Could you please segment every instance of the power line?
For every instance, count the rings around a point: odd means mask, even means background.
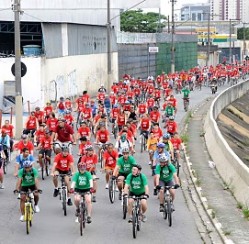
[[[12,8],[2,8],[4,9],[0,9],[0,11],[12,10],[10,9]]]

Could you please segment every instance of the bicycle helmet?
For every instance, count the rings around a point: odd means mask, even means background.
[[[62,152],[69,152],[69,147],[65,145],[64,144],[61,148]]]
[[[168,162],[169,158],[169,157],[164,154],[160,156],[159,160],[160,164],[162,162]]]
[[[142,166],[138,164],[137,164],[132,167],[134,167],[139,168],[137,169],[141,171],[142,170]]]
[[[157,145],[158,148],[165,148],[165,144],[161,142],[160,141]]]
[[[66,110],[65,112],[66,114],[70,114],[72,112],[70,110]]]
[[[118,108],[118,106],[119,105],[115,104],[114,103],[113,108]]]
[[[127,147],[126,147],[122,149],[122,153],[126,153],[130,151],[131,150]]]
[[[30,161],[24,161],[23,164],[23,168],[27,168],[32,166],[32,162]]]
[[[169,116],[169,120],[174,120],[174,116]]]
[[[82,162],[78,164],[78,169],[81,170],[86,170],[87,166],[87,164],[86,163],[82,163]]]
[[[170,139],[170,134],[169,133],[165,133],[163,136],[163,139]]]
[[[93,149],[92,145],[87,145],[85,148],[86,151],[93,151]]]

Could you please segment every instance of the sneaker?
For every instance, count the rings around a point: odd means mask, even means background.
[[[154,192],[155,197],[157,194],[157,189],[155,187]]]
[[[22,222],[24,222],[24,215],[21,215],[20,219],[18,219]]]
[[[128,220],[128,223],[132,223],[133,221],[132,217],[131,216]]]
[[[151,165],[152,164],[150,160],[148,164],[149,165]]]
[[[106,183],[105,189],[108,189],[109,187],[108,183],[107,185]]]
[[[160,212],[164,212],[164,206],[162,205],[160,205],[160,209],[159,210]]]
[[[119,190],[117,186],[115,190],[117,192],[119,192]]]
[[[78,217],[76,217],[75,222],[75,223],[79,223],[79,221]]]
[[[17,199],[20,199],[21,198],[21,194],[19,192]]]
[[[75,214],[75,216],[78,217],[80,212],[80,210],[81,209],[77,208]],[[79,218],[77,218],[77,219],[78,219]]]
[[[56,197],[58,196],[59,192],[59,190],[58,189],[54,189],[54,191],[53,196]]]
[[[87,218],[87,222],[89,225],[92,221],[91,217],[89,215]]]
[[[68,198],[67,203],[68,206],[72,206],[73,205],[71,199],[72,198]]]
[[[92,197],[92,202],[96,202],[96,196],[94,194]]]
[[[38,205],[35,205],[34,208],[35,208],[35,212],[38,213],[40,212],[40,209]]]
[[[142,222],[146,222],[147,221],[147,217],[144,215],[142,215]]]
[[[4,189],[4,184],[2,183],[0,183],[0,189]]]
[[[119,195],[119,200],[122,200],[122,192],[120,190]]]

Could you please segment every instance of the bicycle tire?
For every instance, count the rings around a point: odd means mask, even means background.
[[[123,219],[126,219],[127,211],[127,199],[125,196],[123,199]]]
[[[137,235],[137,223],[138,225],[137,220],[138,220],[137,215],[137,213],[134,208],[132,216],[132,226],[133,238],[136,239]]]
[[[114,139],[117,139],[117,126],[114,126],[113,132],[114,136]]]
[[[46,163],[45,167],[46,175],[49,176],[49,168],[47,160]]]
[[[100,160],[101,170],[103,167],[103,158],[104,150],[101,149],[100,152]]]
[[[44,174],[44,163],[42,167],[41,166],[41,170],[42,180],[44,180],[45,179]]]
[[[80,211],[78,219],[80,224],[80,234],[82,237],[83,233],[83,210],[84,212],[83,207],[83,203],[81,203],[80,207]]]
[[[66,196],[66,190],[64,189],[62,189],[62,204],[64,216],[68,215],[67,214],[67,210],[66,205],[67,205]]]
[[[29,234],[30,232],[30,215],[29,217],[30,213],[30,206],[26,206],[25,209],[25,214],[26,228],[26,234]]]
[[[141,135],[141,148],[140,152],[142,153],[144,149],[144,141],[145,139],[143,135]]]
[[[86,214],[87,216],[86,211],[86,206],[83,202],[83,207],[82,205],[83,211],[82,221],[83,219],[82,224],[83,222],[83,228],[85,228],[86,224],[85,226],[86,222]]]
[[[166,204],[167,206],[168,221],[170,228],[172,225],[172,209],[170,200],[167,200]]]
[[[168,216],[167,211],[167,204],[165,203],[164,205],[163,218],[166,220]]]
[[[110,179],[112,180],[109,180],[109,198],[111,203],[113,204],[115,200],[115,184],[114,180]]]
[[[3,161],[3,170],[4,174],[7,174],[7,162],[5,158]]]
[[[177,177],[179,177],[180,168],[178,159],[176,159],[176,165],[177,173]]]

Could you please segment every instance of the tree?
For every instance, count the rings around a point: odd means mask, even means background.
[[[163,15],[158,14],[160,13],[151,12],[145,13],[144,14],[142,10],[131,10],[121,14],[121,31],[129,32],[146,33],[152,33],[161,32],[162,28],[165,27],[165,22],[167,18]]]
[[[238,28],[237,33],[237,39],[239,40],[243,40],[244,38],[244,28]],[[249,40],[249,28],[245,28],[245,39],[248,40]]]

